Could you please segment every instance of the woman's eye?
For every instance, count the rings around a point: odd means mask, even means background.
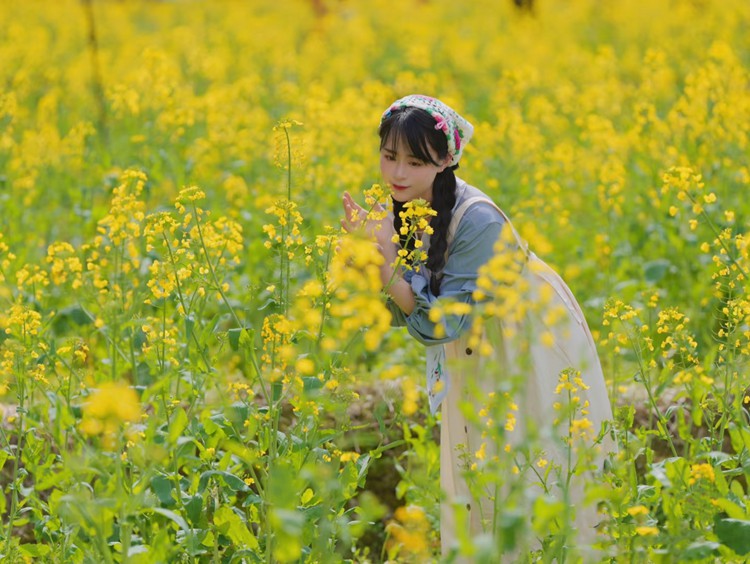
[[[419,167],[424,166],[422,165],[425,164],[420,161],[413,161],[409,163],[409,164],[414,167]]]

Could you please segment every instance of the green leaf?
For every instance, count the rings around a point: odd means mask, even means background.
[[[149,554],[149,547],[145,545],[132,545],[128,550],[127,556],[130,558],[140,554]]]
[[[253,341],[253,332],[245,328],[234,328],[227,331],[227,333],[230,345],[233,351],[238,351],[242,347],[251,348]]]
[[[732,550],[737,554],[742,556],[750,553],[750,521],[738,519],[724,519],[716,517],[714,531],[721,542],[723,544]]]
[[[175,501],[172,496],[173,483],[168,477],[161,475],[157,475],[152,478],[150,483],[152,491],[154,492],[161,503],[166,506],[171,506],[175,504]]]
[[[621,421],[622,421],[623,428],[628,429],[632,427],[634,420],[636,410],[634,406],[623,406],[615,408],[615,419]]]
[[[730,497],[732,494],[738,500],[744,499],[745,493],[742,485],[739,481],[735,480],[730,483]],[[750,518],[750,510],[743,518],[744,517]],[[731,514],[730,517],[734,517]]]
[[[238,547],[246,547],[256,550],[260,547],[256,538],[248,528],[239,515],[227,506],[221,506],[215,511],[213,521],[221,533],[227,536]]]
[[[238,441],[226,440],[221,443],[222,448],[227,452],[241,459],[245,464],[251,465],[255,463],[258,457],[257,453]]]
[[[533,526],[535,531],[542,536],[552,533],[557,533],[560,526],[556,523],[559,518],[564,516],[565,508],[565,504],[561,501],[555,500],[553,497],[541,496],[534,501],[533,518]]]
[[[716,553],[720,545],[721,544],[711,541],[698,541],[690,544],[685,550],[682,555],[682,558],[686,560],[702,560]]]
[[[137,364],[136,370],[136,382],[147,384],[151,382],[151,369],[149,363],[142,361]]]
[[[305,518],[301,512],[273,507],[269,513],[269,520],[276,533],[278,541],[276,545],[276,559],[280,562],[285,563],[299,560],[302,550],[302,534]]]
[[[702,405],[700,401],[692,403],[691,417],[693,424],[697,427],[702,426],[704,409],[703,411]]]
[[[745,510],[735,503],[728,499],[724,498],[716,498],[718,499],[712,500],[712,504],[722,509],[728,514],[730,518],[737,519],[743,519],[746,515]]]
[[[54,330],[59,333],[66,331],[73,325],[82,326],[92,324],[94,317],[82,307],[79,305],[73,305],[59,310],[52,323]]]
[[[699,458],[704,458],[711,461],[714,466],[721,465],[725,464],[734,460],[735,457],[727,453],[719,451],[713,451],[706,453],[702,454]]]
[[[138,544],[131,546],[128,550],[128,562],[136,561],[141,561],[145,562],[149,560],[145,557],[149,554],[149,548],[144,544]]]
[[[735,452],[739,454],[745,449],[750,449],[750,430],[744,427],[739,427],[732,423],[729,428],[729,432],[732,445]]]
[[[168,441],[170,444],[175,443],[187,426],[188,424],[188,420],[187,415],[184,409],[180,408],[175,411],[169,426]]]
[[[41,544],[22,544],[18,547],[23,555],[33,558],[38,558],[49,555],[51,551],[51,547],[49,545]]]
[[[174,512],[170,510],[162,508],[156,507],[151,507],[143,510],[142,513],[153,512],[165,516],[179,526],[183,531],[188,532],[191,530],[187,523],[181,516]]]
[[[201,492],[205,491],[208,481],[211,476],[216,476],[221,478],[227,487],[229,487],[233,492],[249,490],[247,486],[243,480],[235,475],[225,471],[210,470],[205,472],[201,475],[199,480],[198,491]]]
[[[272,383],[272,396],[274,403],[280,400],[283,389],[283,383],[278,381]]]
[[[185,509],[188,519],[196,528],[200,522],[202,514],[203,502],[202,496],[198,494],[190,497],[189,501],[185,502]]]
[[[356,512],[362,521],[370,523],[382,518],[388,511],[387,507],[383,505],[375,494],[369,491],[364,491],[358,496],[357,501],[358,505],[356,508]]]
[[[312,499],[314,497],[314,493],[312,489],[311,488],[307,488],[303,493],[301,497],[300,501],[303,506],[307,505]]]
[[[210,531],[206,531],[206,535],[201,544],[204,546],[211,547],[214,545],[215,538],[213,533]]]
[[[59,472],[48,472],[44,473],[34,486],[37,491],[43,491],[48,489],[57,485],[62,481],[72,476],[72,471],[65,469]]]
[[[229,330],[228,330],[227,334],[231,349],[234,351],[239,351],[239,342],[241,334],[243,330],[242,328],[234,328]]]
[[[654,284],[662,280],[671,266],[671,262],[666,259],[658,259],[651,261],[644,264],[644,276],[647,282]]]
[[[188,342],[192,341],[194,328],[195,324],[195,319],[192,314],[185,317],[184,322],[185,320],[185,329],[186,333],[185,337]]]
[[[318,390],[322,388],[323,382],[318,378],[314,376],[302,377],[303,385],[303,390],[306,392],[310,392]]]

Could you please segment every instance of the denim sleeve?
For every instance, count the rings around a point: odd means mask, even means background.
[[[423,267],[410,272],[404,277],[410,284],[415,295],[416,305],[411,314],[407,316],[393,303],[389,301],[388,307],[392,314],[392,325],[397,326],[406,325],[409,332],[416,340],[425,345],[432,345],[448,342],[456,339],[470,327],[471,315],[450,316],[442,322],[443,330],[442,337],[437,338],[435,324],[429,320],[430,309],[437,301],[460,302],[473,304],[472,295],[476,287],[478,269],[492,257],[495,243],[499,237],[504,221],[503,216],[493,207],[485,203],[478,203],[470,208],[464,215],[457,229],[453,242],[449,247],[448,258],[444,268],[439,297],[435,296],[429,288],[429,279]]]

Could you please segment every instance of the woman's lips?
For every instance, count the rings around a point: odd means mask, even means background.
[[[409,187],[393,184],[391,185],[394,190],[397,190],[402,191],[407,189]]]

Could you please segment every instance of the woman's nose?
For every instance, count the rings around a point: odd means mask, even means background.
[[[398,178],[402,178],[405,176],[406,168],[406,164],[404,163],[396,163],[395,170],[395,176]]]

